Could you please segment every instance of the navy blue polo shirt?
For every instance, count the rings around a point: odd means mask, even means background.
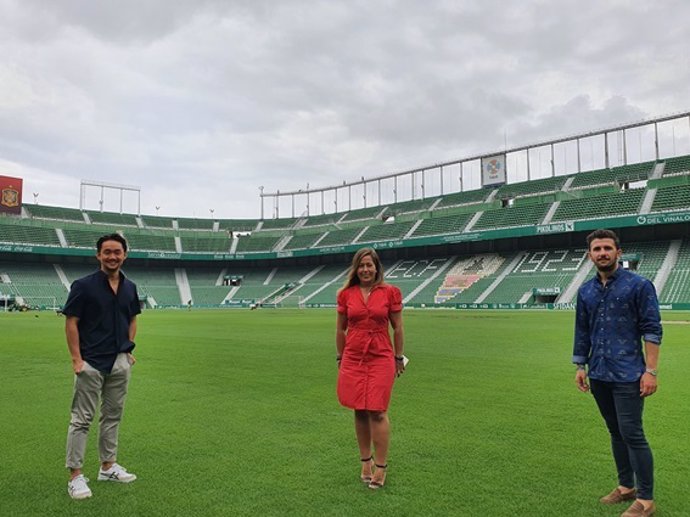
[[[120,272],[120,281],[116,295],[108,283],[108,276],[103,271],[99,270],[73,282],[66,304],[62,310],[65,315],[79,318],[78,325],[81,355],[84,360],[100,371],[110,374],[118,353],[128,353],[134,349],[135,343],[129,340],[129,327],[133,318],[141,312],[136,286]]]

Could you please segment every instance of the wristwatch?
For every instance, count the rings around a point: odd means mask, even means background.
[[[583,372],[586,368],[585,369],[585,364],[576,364],[576,368],[579,372],[579,370],[583,370]]]
[[[656,369],[648,368],[646,368],[645,373],[649,373],[651,375],[655,377],[659,374],[658,373]]]

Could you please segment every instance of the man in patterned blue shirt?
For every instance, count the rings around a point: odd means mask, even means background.
[[[586,392],[591,390],[611,436],[612,451],[618,474],[619,485],[609,494],[601,498],[603,504],[615,504],[626,501],[634,501],[621,517],[650,516],[656,511],[653,496],[653,457],[642,426],[643,401],[657,390],[657,365],[662,334],[658,302],[654,286],[650,281],[622,268],[619,263],[622,252],[618,236],[611,230],[596,230],[587,237],[589,256],[597,270],[597,275],[580,287],[577,299],[573,361],[578,366],[575,380],[579,391]]]

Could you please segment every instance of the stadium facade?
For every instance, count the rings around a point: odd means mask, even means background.
[[[459,160],[333,187],[291,192],[261,193],[261,219],[204,219],[133,214],[22,203],[21,178],[0,177],[0,305],[16,304],[40,307],[59,307],[65,302],[70,282],[95,268],[93,244],[104,233],[119,232],[127,238],[132,252],[124,270],[138,284],[143,303],[150,307],[202,306],[235,307],[258,304],[278,306],[332,306],[353,251],[367,245],[378,249],[386,267],[388,280],[402,288],[407,306],[473,308],[571,308],[578,286],[593,273],[583,244],[586,233],[602,227],[618,230],[624,243],[624,263],[655,282],[663,308],[690,309],[690,156],[660,153],[659,126],[666,122],[690,124],[688,113]],[[629,163],[626,131],[646,131],[652,135],[653,159]],[[588,138],[603,141],[603,167],[583,171],[580,144]],[[460,171],[476,169],[478,188],[461,188],[454,191],[443,182],[449,168],[460,166]],[[578,148],[576,172],[557,171],[555,153],[558,145]],[[535,149],[548,149],[547,174],[536,177],[530,166]],[[519,162],[523,154],[527,181],[510,181],[506,165]],[[352,189],[362,187],[365,206],[352,209]],[[393,202],[382,203],[381,184],[392,184]],[[312,215],[309,209],[310,195],[321,199],[321,214]],[[295,197],[306,197],[307,211],[295,217]],[[617,149],[620,164],[612,165],[610,142],[619,134]],[[398,186],[406,181],[413,186],[408,199],[400,200]],[[289,200],[291,217],[279,217],[280,200]],[[372,185],[379,187],[373,206],[367,206],[366,194]],[[424,185],[428,174],[438,178],[436,194]],[[264,219],[264,199],[273,200],[273,217]],[[325,196],[334,197],[334,213],[325,213]],[[347,210],[336,209],[343,192],[348,196]]]

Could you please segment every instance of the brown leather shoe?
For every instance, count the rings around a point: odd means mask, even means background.
[[[642,503],[636,500],[620,517],[647,517],[652,516],[655,512],[656,508],[653,502],[646,510]]]
[[[600,503],[609,505],[618,504],[622,502],[634,500],[636,499],[636,489],[634,489],[630,492],[625,493],[621,492],[617,486],[612,492],[605,496],[600,499]]]

